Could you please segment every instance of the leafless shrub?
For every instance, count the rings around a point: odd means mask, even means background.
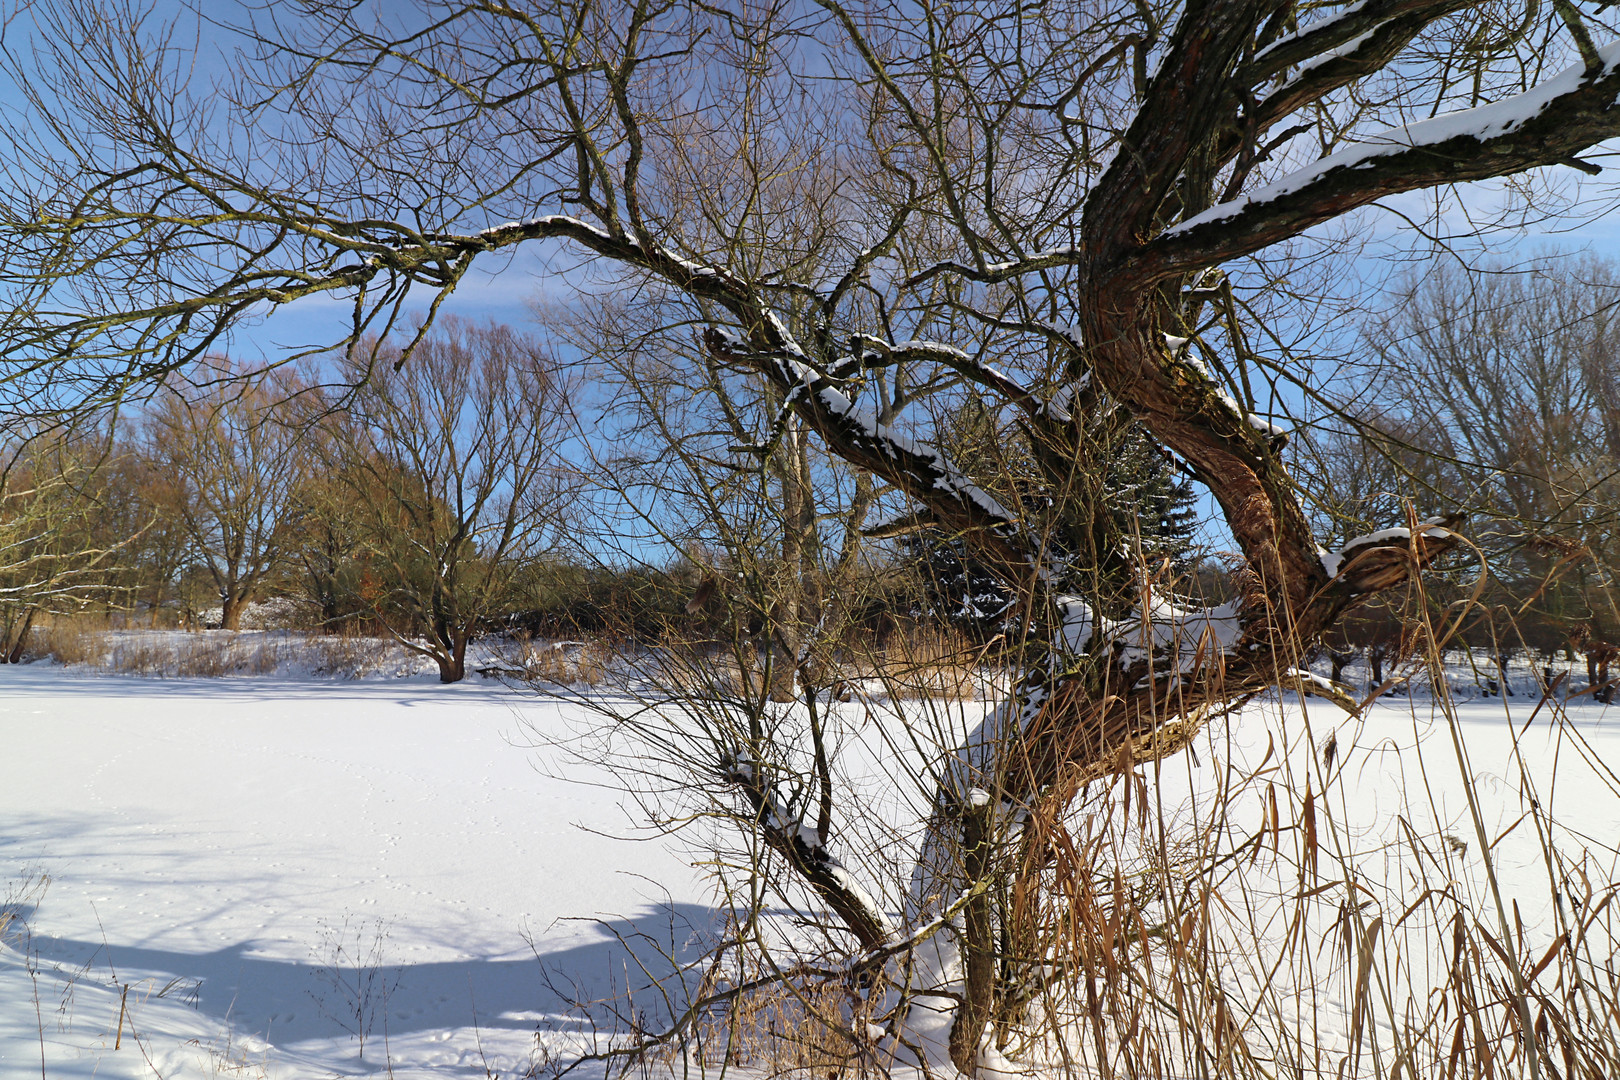
[[[320,922],[320,942],[314,949],[317,964],[312,973],[318,985],[308,992],[319,1011],[357,1042],[357,1057],[363,1060],[366,1044],[386,1010],[389,998],[397,989],[400,976],[385,965],[385,948],[388,937],[386,925],[380,920],[361,920],[347,914],[340,923]]]

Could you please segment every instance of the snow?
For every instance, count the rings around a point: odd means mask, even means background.
[[[925,339],[910,339],[896,342],[890,347],[896,351],[918,350],[923,351],[934,351],[949,355],[962,362],[972,362],[970,355],[960,348],[941,342]]]
[[[1300,63],[1294,82],[1297,82],[1311,71],[1331,61],[1353,54],[1371,39],[1383,27],[1376,27],[1345,42],[1337,47],[1311,57]]]
[[[1524,92],[1501,101],[1448,113],[1375,133],[1347,149],[1328,155],[1277,181],[1210,208],[1166,230],[1163,235],[1172,236],[1236,216],[1249,207],[1263,205],[1299,191],[1332,170],[1363,167],[1383,157],[1417,147],[1437,145],[1458,137],[1471,136],[1481,141],[1506,134],[1534,119],[1561,97],[1578,89],[1589,80],[1582,65],[1575,65]],[[1603,66],[1597,77],[1606,77],[1620,62],[1620,42],[1613,42],[1598,49]]]
[[[1286,671],[1286,676],[1297,680],[1302,684],[1320,691],[1329,696],[1335,695],[1341,692],[1341,687],[1333,683],[1331,679],[1302,668],[1291,668]]]
[[[999,274],[1033,263],[1042,263],[1072,258],[1079,255],[1081,249],[1074,245],[1066,245],[1039,251],[1020,259],[988,264],[984,268],[985,274]]]
[[[831,386],[819,390],[820,401],[828,410],[857,424],[868,437],[881,444],[890,444],[902,451],[933,461],[940,474],[934,481],[935,488],[957,495],[975,505],[986,514],[1006,522],[1013,521],[1013,515],[996,499],[966,477],[942,454],[935,449],[918,443],[902,432],[881,421],[866,407],[851,401],[846,395]],[[814,374],[806,369],[806,379]]]
[[[477,235],[482,239],[492,241],[500,239],[501,234],[511,231],[523,231],[557,225],[589,232],[605,242],[613,240],[611,235],[601,229],[578,218],[568,215],[547,215],[527,219],[510,221],[484,229]]]
[[[1356,2],[1346,5],[1329,15],[1312,21],[1293,32],[1282,36],[1255,54],[1253,62],[1258,63],[1262,61],[1272,52],[1305,36],[1315,34],[1326,29],[1333,24],[1359,12],[1366,4],[1366,0],[1356,0]]]
[[[1078,379],[1060,385],[1038,413],[1043,412],[1058,423],[1069,423],[1073,419],[1069,408],[1077,394],[1084,392],[1090,386],[1091,372],[1086,370]]]
[[[520,694],[483,679],[445,687],[426,677],[323,681],[289,675],[203,680],[93,676],[42,663],[0,670],[0,911],[16,915],[0,944],[0,1077],[137,1077],[377,1075],[520,1076],[545,1053],[565,1058],[600,1041],[568,1015],[561,993],[608,994],[644,962],[658,975],[672,966],[650,948],[633,958],[624,940],[640,931],[680,958],[715,924],[714,902],[683,853],[664,843],[611,839],[633,831],[614,775],[533,749],[534,734],[566,735],[589,721],[577,706]],[[1455,660],[1447,674],[1467,760],[1454,756],[1449,720],[1419,677],[1408,681],[1409,695],[1371,700],[1356,721],[1287,692],[1211,723],[1193,756],[1177,754],[1144,773],[1172,835],[1203,835],[1207,813],[1240,839],[1254,829],[1257,801],[1210,802],[1229,767],[1298,794],[1313,782],[1323,838],[1323,882],[1350,881],[1379,915],[1415,996],[1444,983],[1449,930],[1398,917],[1429,880],[1487,927],[1495,920],[1463,780],[1470,780],[1501,886],[1524,920],[1524,953],[1539,957],[1556,934],[1556,911],[1536,829],[1511,827],[1535,806],[1564,857],[1588,853],[1595,882],[1616,880],[1620,805],[1602,762],[1620,760],[1620,714],[1579,694],[1538,709],[1533,672],[1522,663],[1509,672],[1515,698],[1494,698]],[[1273,911],[1304,912],[1310,933],[1332,940],[1344,889],[1305,893],[1293,870],[1263,858],[1243,881],[1262,939],[1245,953],[1242,926],[1215,927],[1238,936],[1221,981],[1236,993],[1262,983],[1290,920],[1266,924]],[[921,944],[903,1036],[939,1060],[955,1011],[946,990],[961,974],[950,933],[933,933],[961,900],[907,924]],[[871,747],[842,764],[869,773],[874,798],[861,806],[886,821],[913,827],[893,753],[880,750],[881,702],[849,706]],[[1013,709],[966,701],[954,704],[970,752],[982,761]],[[875,908],[898,899],[853,858],[835,872]],[[1344,1032],[1345,1001],[1329,996],[1299,1022],[1330,1041]],[[986,1050],[982,1066],[999,1074],[1060,1075]],[[1439,869],[1410,860],[1408,838],[1445,840]],[[1164,600],[1154,614],[1183,616],[1200,635],[1218,612],[1179,613]],[[973,805],[993,805],[993,796],[963,769],[964,792]],[[356,1015],[375,1020],[360,1059]],[[1344,678],[1365,684],[1359,663]]]
[[[1145,609],[1122,619],[1099,619],[1083,598],[1064,594],[1055,598],[1063,617],[1060,644],[1068,651],[1080,656],[1095,649],[1098,639],[1116,648],[1118,664],[1126,667],[1153,654],[1166,657],[1173,652],[1175,672],[1186,672],[1207,657],[1210,648],[1218,652],[1228,650],[1243,636],[1238,605],[1234,602],[1210,608],[1187,607],[1168,597],[1150,596]]]
[[[1245,418],[1248,424],[1256,430],[1274,437],[1280,437],[1288,435],[1287,429],[1256,414],[1248,413]]]
[[[1062,641],[1068,652],[1082,655],[1092,636],[1094,618],[1092,608],[1083,598],[1076,596],[1059,596],[1056,601],[1062,614],[1063,621],[1061,631]]]
[[[1334,553],[1319,548],[1319,555],[1324,569],[1330,579],[1336,577],[1343,566],[1346,558],[1358,549],[1389,544],[1394,541],[1411,539],[1411,531],[1405,527],[1392,527],[1353,537]],[[1442,539],[1455,535],[1442,525],[1444,518],[1432,518],[1419,523],[1422,537]]]
[[[572,773],[591,787],[546,775],[560,763],[532,749],[529,726],[554,733],[580,720],[570,709],[479,679],[444,687],[430,676],[357,682],[271,677],[198,680],[83,675],[39,662],[0,670],[0,899],[24,904],[26,935],[14,922],[0,950],[0,1077],[40,1076],[42,1050],[50,1077],[190,1077],[250,1066],[272,1078],[382,1070],[384,1035],[394,1076],[451,1075],[522,1075],[534,1055],[537,1026],[553,1048],[580,1038],[524,936],[528,935],[558,982],[596,995],[637,965],[611,931],[629,937],[638,928],[683,950],[714,916],[686,857],[662,844],[610,838],[630,831],[613,776]],[[329,972],[343,942],[348,956],[379,952],[383,967],[363,1064],[343,1022],[350,997]],[[51,878],[42,895],[25,895],[40,872]]]
[[[1594,703],[1575,679],[1574,696],[1542,705],[1527,663],[1515,665],[1515,698],[1491,698],[1455,658],[1446,677],[1457,705],[1449,719],[1420,673],[1405,671],[1404,692],[1369,701],[1356,719],[1287,690],[1211,723],[1196,742],[1197,755],[1176,754],[1142,770],[1146,798],[1172,836],[1227,830],[1231,848],[1251,869],[1221,876],[1209,927],[1221,985],[1233,1007],[1254,1004],[1250,1043],[1288,1054],[1290,1034],[1302,1033],[1325,1049],[1323,1074],[1373,1076],[1390,1058],[1386,1014],[1421,1015],[1434,1008],[1449,977],[1454,913],[1497,938],[1515,937],[1526,968],[1558,938],[1560,902],[1572,902],[1551,884],[1543,850],[1555,851],[1567,888],[1578,865],[1599,891],[1620,878],[1620,788],[1605,763],[1620,754],[1619,712]],[[1383,1059],[1335,1073],[1331,1064],[1348,1051],[1354,990],[1333,946],[1343,931],[1347,905],[1363,926],[1383,920],[1375,951],[1386,1005],[1379,1008]],[[944,993],[960,975],[960,960],[948,935],[934,935],[920,951],[912,985],[917,994],[902,1032],[939,1063],[955,1012]],[[980,1064],[1032,1076],[1090,1075],[1091,1060],[1003,1061],[990,1057]],[[1283,793],[1281,861],[1251,840],[1266,835],[1263,797],[1273,783]],[[1588,942],[1597,984],[1605,985],[1617,959],[1609,923]],[[1301,800],[1313,791],[1319,854],[1307,857],[1300,843]],[[1518,928],[1503,935],[1487,865]],[[1108,799],[1078,809],[1071,821],[1091,822],[1110,816]],[[1365,665],[1355,663],[1344,676],[1365,686]],[[1321,674],[1299,669],[1295,678],[1327,686]],[[1143,832],[1145,847],[1156,853],[1156,828]],[[917,894],[939,893],[937,881],[912,887]],[[1459,756],[1450,738],[1454,726],[1466,751]],[[991,729],[1008,710],[1000,708],[985,719]],[[1075,1023],[1087,1025],[1082,1001],[1076,1005]],[[1231,776],[1250,778],[1228,789]],[[1480,808],[1477,828],[1469,800]],[[1162,1075],[1196,1075],[1168,1068]]]

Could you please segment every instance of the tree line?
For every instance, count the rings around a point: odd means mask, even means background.
[[[862,528],[885,495],[863,471],[841,473],[792,427],[774,432],[780,398],[715,371],[694,383],[614,338],[602,312],[545,311],[538,334],[450,319],[422,339],[406,364],[396,344],[315,369],[250,370],[212,358],[113,422],[42,435],[14,447],[4,489],[5,588],[0,603],[6,657],[17,660],[38,617],[104,609],[151,623],[237,628],[253,600],[295,598],[307,627],[390,630],[434,659],[447,682],[464,676],[467,644],[477,633],[504,627],[554,635],[622,633],[649,640],[674,627],[712,624],[720,607],[747,609],[740,625],[781,648],[781,673],[810,625],[791,625],[794,604],[826,623],[817,591],[840,590],[850,625],[879,631],[896,617],[957,627],[983,643],[1008,630],[1018,599],[961,537],[944,530]],[[1614,583],[1620,479],[1620,326],[1612,316],[1620,281],[1608,262],[1548,257],[1480,276],[1444,269],[1407,280],[1360,332],[1375,361],[1361,378],[1382,384],[1376,410],[1358,406],[1353,392],[1335,402],[1340,426],[1317,425],[1296,447],[1322,533],[1346,542],[1420,503],[1468,512],[1489,583],[1457,640],[1503,657],[1519,649],[1593,657],[1592,683],[1620,640]],[[1099,480],[1124,535],[1185,595],[1230,592],[1218,561],[1196,542],[1194,486],[1130,424],[1120,424]],[[1016,423],[945,391],[939,405],[952,456],[990,477],[995,496],[1035,514],[1032,450]],[[590,373],[620,421],[611,449],[586,462],[570,447],[571,395],[556,350],[590,346],[598,364]],[[1378,683],[1399,650],[1411,612],[1402,602],[1368,605],[1326,641],[1336,667],[1364,655]],[[648,541],[615,561],[584,557],[637,531]],[[1441,606],[1463,595],[1466,571],[1431,583]]]
[[[156,625],[180,623],[238,629],[248,604],[276,596],[294,596],[306,606],[308,626],[365,623],[434,659],[445,682],[464,677],[467,643],[517,592],[517,579],[555,546],[571,475],[557,451],[566,419],[567,389],[537,342],[506,327],[448,321],[420,342],[409,364],[398,364],[395,346],[383,345],[364,362],[344,357],[319,373],[287,367],[251,372],[225,358],[210,358],[187,373],[167,379],[137,407],[92,426],[40,432],[14,446],[4,488],[5,593],[0,594],[8,656],[19,655],[31,624],[42,615],[117,609]]]
[[[729,446],[724,464],[701,450],[721,398],[692,386],[673,398],[658,374],[621,356],[595,370],[624,426],[608,452],[585,464],[565,450],[574,402],[554,354],[565,319],[553,312],[549,337],[449,318],[415,344],[407,363],[395,344],[355,353],[320,367],[253,369],[213,356],[119,415],[14,441],[5,475],[0,610],[7,659],[18,661],[37,620],[89,612],[118,613],[127,624],[236,630],[255,601],[292,600],[295,621],[305,628],[389,633],[435,660],[446,682],[465,677],[467,644],[480,633],[587,634],[653,640],[672,633],[739,636],[779,655],[777,693],[791,693],[794,642],[811,631],[807,617],[829,630],[813,594],[839,590],[846,630],[892,631],[897,621],[956,626],[983,642],[1003,629],[1013,599],[972,564],[960,540],[937,532],[884,544],[847,529],[829,563],[827,517],[839,515],[842,481],[796,431],[770,448]],[[1138,440],[1115,480],[1143,483],[1130,505],[1151,517],[1149,544],[1171,544],[1180,563],[1190,556],[1192,490]],[[765,439],[775,403],[731,385],[724,400],[731,439]],[[994,420],[957,404],[961,441],[998,442]],[[868,506],[884,500],[864,473],[853,482]],[[626,549],[638,521],[645,543]]]
[[[1333,420],[1308,432],[1301,446],[1301,477],[1312,490],[1322,533],[1341,542],[1400,518],[1407,504],[1455,514],[1469,522],[1470,556],[1431,580],[1426,598],[1438,613],[1466,599],[1471,605],[1453,640],[1500,659],[1523,651],[1539,657],[1588,658],[1588,685],[1601,686],[1620,637],[1620,608],[1615,588],[1620,559],[1620,274],[1613,263],[1593,256],[1542,254],[1511,263],[1499,261],[1470,272],[1449,261],[1401,279],[1380,312],[1364,321],[1358,337],[1368,359],[1342,379]],[[1398,654],[1414,609],[1401,598],[1370,605],[1340,625],[1327,644],[1337,663],[1351,651],[1364,651],[1382,682],[1382,662]]]

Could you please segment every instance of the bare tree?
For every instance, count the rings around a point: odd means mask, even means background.
[[[536,343],[504,326],[481,326],[447,318],[438,330],[419,339],[409,362],[388,346],[349,356],[344,375],[358,386],[344,408],[327,412],[332,458],[326,469],[358,511],[354,521],[361,548],[384,577],[374,595],[363,598],[386,625],[389,609],[405,611],[407,622],[394,632],[402,643],[436,661],[442,682],[457,682],[466,675],[466,648],[487,617],[510,599],[510,584],[525,562],[544,551],[559,529],[568,476],[558,452],[568,408],[564,387]],[[374,355],[382,363],[368,371],[360,365]]]
[[[302,449],[320,467],[311,469],[297,490],[294,532],[288,547],[300,571],[295,592],[314,611],[322,628],[336,628],[347,620],[365,618],[374,614],[359,580],[370,566],[365,554],[364,508],[355,506],[351,483],[345,482],[344,470],[349,468],[344,453],[330,441],[334,434],[330,424],[311,423],[301,426],[306,439],[318,440]]]
[[[590,359],[589,376],[603,403],[599,429],[613,434],[601,440],[593,482],[607,497],[591,541],[600,551],[680,553],[698,572],[687,611],[716,634],[746,679],[762,678],[755,690],[777,702],[791,701],[823,682],[813,673],[863,608],[863,532],[886,494],[865,470],[851,469],[816,445],[801,420],[785,409],[780,389],[751,370],[736,371],[673,329],[684,313],[680,305],[624,304],[614,297],[593,297],[564,308],[555,304],[539,310],[559,352]],[[873,387],[873,394],[898,405],[912,392],[892,384]]]
[[[0,663],[18,663],[23,659],[30,633],[40,616],[72,615],[112,601],[122,557],[141,530],[123,531],[100,514],[107,497],[103,472],[107,459],[106,438],[70,432],[45,433],[5,449],[6,467],[0,473]]]
[[[1620,50],[1605,19],[1562,2],[1516,13],[1468,0],[1379,0],[1312,6],[1267,2],[966,6],[816,2],[724,8],[672,0],[525,5],[494,1],[447,5],[323,4],[268,8],[248,27],[223,127],[181,82],[187,59],[127,12],[42,3],[36,53],[12,66],[33,107],[12,139],[3,247],[12,298],[0,340],[18,380],[89,400],[205,355],[243,314],[325,293],[352,301],[351,355],[419,293],[435,307],[478,265],[538,242],[587,265],[585,286],[684,304],[713,362],[774,387],[783,431],[802,429],[909,500],[908,523],[962,536],[1021,599],[1025,637],[1010,699],[929,766],[931,826],[898,922],[840,859],[834,774],[806,729],[765,724],[763,715],[690,744],[689,765],[722,777],[752,834],[842,920],[855,950],[885,958],[916,946],[888,1032],[919,1058],[975,1069],[991,1018],[1013,1014],[1044,970],[1040,952],[1020,949],[1033,907],[997,898],[1039,895],[1047,832],[1087,782],[1182,750],[1209,717],[1293,674],[1308,643],[1367,597],[1402,584],[1457,541],[1445,522],[1407,519],[1323,553],[1255,387],[1300,375],[1296,360],[1256,350],[1272,323],[1304,307],[1286,272],[1332,254],[1332,222],[1389,196],[1512,175],[1525,212],[1555,212],[1553,174],[1602,171],[1579,154],[1620,132]],[[1160,594],[1109,510],[1103,456],[1084,419],[1127,412],[1210,491],[1243,557],[1241,598],[1215,608]],[[867,386],[902,367],[948,375],[1028,430],[1040,491],[1014,506],[948,458],[925,416],[887,414]]]
[[[283,567],[294,496],[306,461],[297,451],[298,433],[286,423],[281,404],[295,389],[286,374],[254,375],[225,360],[214,359],[193,368],[189,379],[169,378],[144,417],[144,454],[172,480],[165,509],[181,524],[188,538],[192,556],[204,565],[216,588],[221,605],[220,628],[237,631],[243,610]]]
[[[117,571],[108,582],[122,598],[119,605],[131,611],[146,610],[154,627],[170,612],[177,580],[192,558],[192,545],[183,519],[178,513],[180,480],[144,452],[138,436],[129,440],[127,433],[116,442],[101,472],[101,496],[96,510],[99,523],[110,535],[132,538],[117,561]]]
[[[1400,392],[1376,424],[1390,456],[1434,463],[1427,478],[1429,501],[1472,512],[1482,519],[1476,537],[1489,554],[1500,601],[1516,612],[1518,627],[1510,634],[1541,650],[1563,647],[1575,633],[1596,647],[1620,637],[1620,618],[1613,596],[1620,462],[1612,389],[1620,351],[1620,282],[1611,266],[1595,259],[1541,256],[1519,266],[1496,264],[1471,275],[1448,263],[1398,290],[1389,314],[1369,326],[1367,338],[1382,363],[1374,376]],[[1419,469],[1401,468],[1406,477],[1420,476]]]

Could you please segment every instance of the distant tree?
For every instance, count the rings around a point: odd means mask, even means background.
[[[1362,528],[1387,512],[1391,491],[1471,514],[1475,536],[1490,561],[1493,583],[1488,599],[1511,615],[1498,632],[1545,654],[1566,647],[1575,637],[1597,648],[1620,639],[1620,617],[1614,590],[1620,567],[1620,318],[1620,274],[1612,263],[1588,257],[1541,256],[1518,266],[1501,264],[1470,274],[1448,263],[1407,281],[1391,298],[1388,311],[1367,325],[1366,339],[1381,360],[1375,378],[1399,391],[1372,421],[1373,439],[1360,439],[1360,455],[1341,447],[1329,487],[1341,502],[1374,479],[1387,492],[1379,498],[1363,497]],[[1386,461],[1381,467],[1367,460],[1369,448]]]
[[[98,513],[107,493],[100,471],[107,461],[107,440],[102,436],[59,433],[39,436],[5,448],[0,474],[0,664],[22,661],[31,630],[41,616],[74,614],[108,602],[119,568],[117,563],[136,536],[111,527]]]
[[[238,630],[242,611],[283,568],[294,495],[306,463],[282,402],[298,388],[285,371],[255,374],[224,358],[214,358],[192,370],[188,378],[172,377],[164,382],[144,416],[142,451],[148,461],[170,479],[158,512],[172,515],[188,537],[191,557],[204,567],[216,590],[221,609],[220,628]]]
[[[354,514],[341,527],[353,528],[364,566],[379,575],[372,589],[351,585],[369,614],[391,628],[403,644],[435,660],[443,683],[465,677],[467,647],[487,616],[509,602],[513,581],[526,561],[545,551],[560,529],[570,474],[559,451],[567,416],[567,392],[538,343],[508,327],[447,319],[406,358],[392,343],[352,352],[340,361],[344,378],[359,388],[341,404],[328,403],[326,436],[314,445],[327,445],[326,480],[339,485]],[[344,542],[330,519],[316,530],[336,545]],[[336,548],[323,554],[323,574],[336,572]]]
[[[177,510],[180,481],[142,451],[141,444],[120,438],[99,473],[102,496],[97,505],[98,526],[110,536],[131,537],[110,580],[124,608],[132,612],[145,611],[155,627],[173,608],[180,576],[193,559],[190,536]]]
[[[313,611],[321,627],[334,628],[348,620],[373,617],[376,613],[362,586],[362,577],[369,572],[363,523],[367,510],[354,497],[355,487],[365,487],[366,481],[346,475],[354,466],[346,452],[340,434],[345,422],[340,412],[335,416],[326,412],[331,403],[324,394],[311,394],[299,409],[300,451],[312,461],[294,493],[288,561],[294,566],[290,588]]]

